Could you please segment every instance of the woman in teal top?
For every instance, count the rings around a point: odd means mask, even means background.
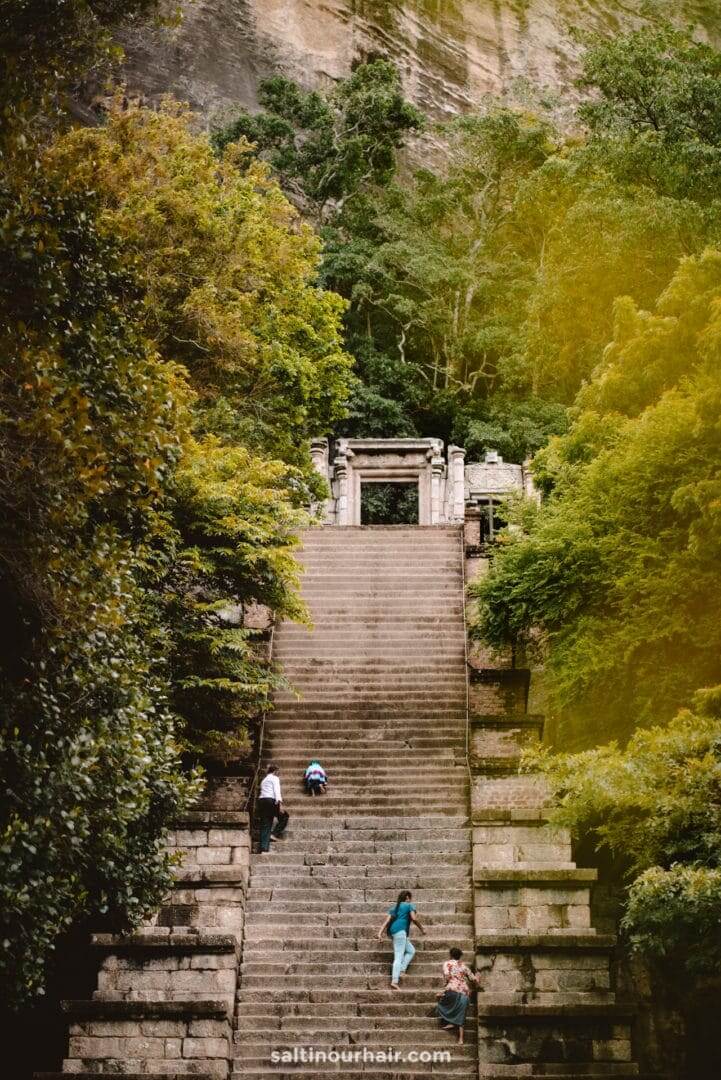
[[[399,895],[395,906],[391,909],[378,933],[378,939],[382,940],[384,934],[390,936],[393,942],[394,954],[391,979],[391,989],[399,990],[399,979],[406,971],[416,951],[409,939],[411,923],[416,925],[425,936],[425,930],[416,914],[416,907],[411,902],[412,896],[410,891],[402,890]]]

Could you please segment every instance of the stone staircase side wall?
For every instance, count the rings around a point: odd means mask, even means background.
[[[99,955],[98,983],[91,1000],[62,1002],[69,1021],[69,1043],[62,1074],[36,1074],[46,1080],[71,1075],[89,1080],[96,1075],[187,1077],[219,1080],[228,1077],[232,1055],[232,1022],[244,928],[250,857],[249,817],[245,812],[200,810],[188,813],[168,834],[168,848],[182,857],[172,892],[152,920],[131,935],[93,934],[91,944]]]

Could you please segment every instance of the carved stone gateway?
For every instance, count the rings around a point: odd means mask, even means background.
[[[487,451],[483,462],[465,464],[465,449],[450,444],[445,453],[443,441],[437,438],[341,439],[329,444],[327,439],[312,440],[311,452],[315,468],[329,484],[331,494],[324,507],[323,522],[329,525],[356,526],[361,524],[362,485],[367,484],[416,484],[418,489],[418,524],[422,526],[479,522],[486,519],[490,522],[484,533],[486,539],[493,539],[493,515],[506,495],[517,494],[538,499],[528,465],[507,464],[495,450]]]
[[[332,496],[326,503],[324,523],[348,526],[361,525],[361,490],[363,484],[412,483],[418,484],[418,525],[425,526],[463,523],[465,507],[464,476],[464,449],[450,445],[445,457],[443,440],[432,438],[404,439],[349,439],[341,438],[330,447],[327,440],[313,440],[312,455],[316,469],[328,480]]]

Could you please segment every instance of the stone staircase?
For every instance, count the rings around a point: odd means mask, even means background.
[[[466,682],[461,533],[452,527],[314,529],[303,536],[304,595],[313,617],[314,629],[283,624],[276,633],[274,653],[295,692],[278,693],[267,725],[268,759],[277,763],[291,820],[286,840],[273,844],[270,855],[252,855],[243,960],[238,998],[234,1076],[246,1080],[341,1071],[344,1076],[476,1076],[475,1019],[467,1022],[467,1044],[460,1048],[429,1014],[442,983],[441,967],[451,945],[459,945],[473,959],[471,849],[466,758]],[[376,933],[401,888],[410,889],[429,936],[413,935],[418,952],[398,993],[389,989],[391,942],[378,943]],[[301,790],[304,767],[317,755],[332,780],[326,797],[310,798]],[[302,1060],[306,1048],[327,1053],[327,1062]],[[385,1061],[370,1055],[391,1052]]]

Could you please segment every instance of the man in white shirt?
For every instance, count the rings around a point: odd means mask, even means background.
[[[284,833],[289,817],[283,806],[280,782],[277,767],[273,764],[268,764],[266,774],[261,782],[257,804],[257,809],[260,828],[260,853],[269,852],[271,837],[280,840],[284,838]],[[277,817],[277,825],[273,830],[273,822]]]

